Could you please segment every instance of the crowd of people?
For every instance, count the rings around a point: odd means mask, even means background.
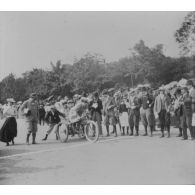
[[[61,120],[65,119],[71,123],[76,123],[87,109],[90,114],[91,120],[97,122],[97,124],[100,136],[109,136],[112,134],[118,137],[117,124],[120,128],[120,135],[136,136],[140,136],[140,121],[144,128],[144,132],[143,136],[153,136],[157,128],[160,128],[161,134],[161,138],[165,137],[165,132],[168,139],[171,135],[171,127],[172,125],[178,128],[178,137],[182,137],[182,140],[187,140],[190,134],[191,140],[195,140],[195,87],[192,79],[181,83],[173,82],[168,85],[153,90],[149,85],[139,85],[135,88],[105,89],[100,92],[95,92],[90,94],[82,93],[81,95],[76,94],[72,97],[51,96],[45,100],[38,100],[36,92],[31,94],[28,100],[21,102],[22,101],[17,102],[12,98],[7,99],[7,104],[3,105],[0,105],[0,115],[1,119],[0,134],[0,141],[6,142],[7,146],[11,141],[14,145],[14,139],[17,135],[17,118],[24,118],[27,124],[27,129],[26,142],[28,145],[30,136],[32,133],[32,144],[36,144],[36,136],[38,124],[41,126],[47,124],[48,124],[48,128],[44,138],[41,140],[46,141],[50,133],[54,130],[56,134],[56,139],[58,139],[57,133]],[[106,135],[103,134],[102,125],[105,125],[106,129]],[[14,126],[15,126],[14,130],[8,130]],[[112,126],[112,132],[110,132],[110,126]],[[12,121],[10,126],[10,120]]]

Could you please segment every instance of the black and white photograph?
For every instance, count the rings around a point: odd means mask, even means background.
[[[195,11],[0,11],[0,185],[195,185]]]

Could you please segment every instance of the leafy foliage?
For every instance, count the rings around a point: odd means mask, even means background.
[[[4,78],[0,83],[0,101],[5,102],[6,98],[14,97],[17,101],[26,99],[30,93],[34,92],[38,93],[41,99],[45,99],[51,95],[59,96],[71,96],[75,93],[90,92],[107,88],[116,87],[114,88],[129,87],[135,87],[137,84],[149,82],[152,86],[157,87],[162,84],[166,84],[174,80],[179,80],[183,77],[187,78],[195,76],[195,57],[186,57],[176,58],[166,57],[163,53],[163,45],[159,44],[152,48],[148,48],[142,40],[134,46],[131,56],[122,58],[115,62],[105,63],[105,60],[101,54],[92,54],[88,53],[78,60],[75,61],[72,65],[68,64],[63,64],[60,60],[55,63],[51,62],[51,70],[47,71],[42,69],[34,69],[23,74],[22,77],[18,78],[11,74]]]
[[[183,22],[180,28],[176,31],[175,36],[176,40],[179,44],[182,50],[182,53],[185,55],[194,55],[195,53],[195,12],[193,12],[195,11],[191,12],[185,17]]]

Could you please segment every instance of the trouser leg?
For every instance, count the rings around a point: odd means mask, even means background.
[[[98,113],[96,113],[96,119],[98,127],[99,133],[101,136],[102,134],[102,128],[101,119],[101,115]]]
[[[169,139],[170,135],[170,125],[166,127],[168,134],[167,136]]]
[[[122,130],[122,135],[125,135],[125,127],[123,125]]]
[[[36,138],[36,133],[32,133],[32,144],[36,144],[35,140]]]
[[[30,136],[31,133],[28,133],[26,139],[26,143],[29,144],[29,140]]]
[[[55,124],[49,124],[49,128],[46,133],[48,135],[51,133],[54,128]]]
[[[106,125],[107,136],[109,136],[109,125]]]
[[[146,109],[141,109],[140,113],[141,117],[141,120],[144,127],[145,132],[144,136],[147,136],[147,128],[148,124],[146,114]]]
[[[192,113],[188,115],[186,115],[186,120],[187,128],[189,129],[191,138],[193,141],[194,137],[194,136],[192,124]]]
[[[115,135],[116,138],[117,134],[116,125],[113,125],[113,131]]]
[[[139,125],[140,115],[139,110],[134,110],[134,123],[136,132],[136,136],[139,136]]]
[[[163,137],[164,137],[164,132],[165,124],[165,120],[166,110],[161,110],[161,112],[159,114],[160,126],[162,135],[160,136]]]
[[[131,109],[129,116],[129,124],[131,132],[130,135],[132,136],[133,135],[134,125],[134,119],[133,121],[134,114],[132,110]]]

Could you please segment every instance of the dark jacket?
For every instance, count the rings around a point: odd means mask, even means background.
[[[97,102],[94,101],[94,100],[90,102],[89,107],[89,111],[90,109],[92,116],[94,112],[98,112],[101,116],[101,111],[103,108],[102,102],[99,98],[97,101]],[[93,106],[94,102],[95,103],[97,103],[97,107],[95,109]]]
[[[54,110],[53,113],[51,110],[47,112],[45,117],[45,121],[49,123],[56,124],[58,124],[60,121],[60,116],[64,117],[64,114],[60,113],[58,110]]]
[[[119,106],[119,113],[128,112],[128,109],[125,103],[121,103]]]
[[[143,109],[152,108],[153,108],[154,104],[154,100],[153,100],[152,96],[146,95],[147,96],[143,96],[140,98],[141,104],[143,108]]]
[[[45,116],[46,112],[44,108],[39,108],[39,118],[45,118]]]

